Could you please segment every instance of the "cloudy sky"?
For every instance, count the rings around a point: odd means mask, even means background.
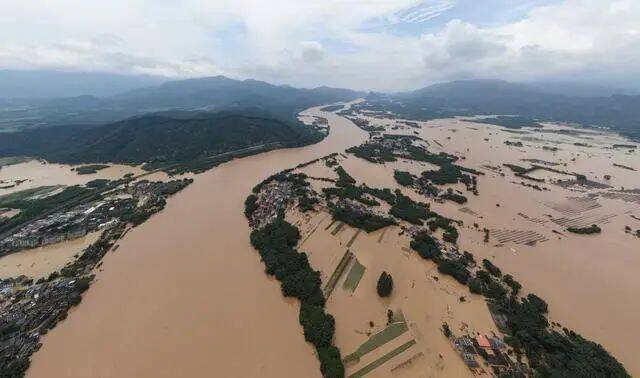
[[[0,69],[57,69],[71,71],[100,71],[180,77],[195,77],[221,74],[236,78],[252,78],[301,86],[328,85],[370,90],[399,90],[417,88],[433,82],[470,78],[499,78],[517,81],[565,79],[617,86],[640,85],[640,0],[244,0],[50,0],[2,0],[0,19]]]

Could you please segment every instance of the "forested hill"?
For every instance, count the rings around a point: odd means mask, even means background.
[[[640,139],[640,96],[628,95],[616,95],[600,97],[589,97],[567,96],[550,93],[533,86],[497,80],[466,80],[432,85],[413,92],[407,92],[389,96],[375,95],[369,97],[370,107],[391,111],[403,117],[423,120],[461,115],[518,115],[545,121],[575,122],[588,126],[605,126],[636,139]]]
[[[76,163],[114,162],[121,163],[149,163],[151,167],[182,165],[188,169],[199,164],[205,169],[211,166],[202,162],[213,156],[250,147],[267,145],[272,148],[308,144],[319,140],[321,136],[309,127],[295,122],[282,121],[255,109],[244,109],[238,112],[198,113],[183,112],[151,114],[94,127],[72,126],[50,127],[11,133],[0,133],[0,156],[26,155],[39,157],[53,162]]]
[[[167,82],[160,85],[137,89],[108,97],[82,96],[42,100],[17,99],[0,101],[0,128],[13,130],[55,125],[84,124],[101,124],[148,113],[171,110],[194,111],[216,111],[254,107],[264,109],[282,119],[293,119],[295,113],[312,106],[327,104],[332,102],[353,100],[362,94],[356,91],[323,87],[311,89],[303,89],[286,86],[273,85],[265,82],[253,80],[235,80],[220,76]]]

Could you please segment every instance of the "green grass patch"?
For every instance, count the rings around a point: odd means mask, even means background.
[[[355,257],[354,262],[343,284],[343,289],[347,290],[353,293],[356,289],[358,285],[366,270],[366,269]]]
[[[379,333],[373,335],[354,352],[344,358],[344,363],[356,362],[360,360],[363,356],[405,333],[408,329],[407,325],[403,317],[401,322],[392,323]]]
[[[416,344],[416,340],[411,340],[396,348],[368,365],[348,377],[351,378],[358,378],[362,377],[371,372],[385,363],[396,356],[400,354],[411,347]]]
[[[340,261],[327,283],[324,289],[324,294],[325,298],[329,298],[335,287],[340,278],[348,265],[353,258],[353,255],[348,249],[343,256]]]

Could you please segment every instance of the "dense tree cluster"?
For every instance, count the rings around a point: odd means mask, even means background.
[[[395,170],[394,173],[394,178],[398,184],[402,185],[403,186],[412,186],[414,182],[414,176],[409,172],[397,170]]]
[[[428,151],[424,148],[419,146],[409,145],[406,148],[406,153],[398,154],[397,157],[401,157],[406,159],[426,162],[429,163],[440,166],[450,164],[458,159],[456,156],[441,152],[437,154],[432,153]]]
[[[443,240],[452,243],[456,243],[459,236],[457,229],[453,225],[454,221],[448,218],[443,217],[433,212],[434,219],[429,220],[428,225],[429,229],[433,232],[439,229],[443,229]]]
[[[463,261],[457,260],[448,259],[444,259],[438,262],[438,272],[449,275],[453,277],[462,284],[466,285],[469,279],[470,274],[466,266]]]
[[[348,199],[357,201],[368,206],[380,206],[379,202],[366,196],[369,195],[382,200],[392,205],[396,200],[395,196],[391,190],[387,188],[383,189],[371,188],[364,184],[360,186],[354,186],[355,180],[340,166],[335,171],[340,175],[335,187],[323,188],[323,192],[328,200],[329,200],[335,197],[342,199]]]
[[[512,289],[512,294],[517,295],[522,287],[522,285],[517,281],[509,274],[505,274],[503,278],[503,282]]]
[[[80,166],[74,169],[75,170],[77,174],[82,175],[92,174],[96,173],[101,170],[109,167],[109,165],[99,164],[93,164],[91,165],[86,165]]]
[[[398,189],[395,194],[396,196],[396,200],[389,212],[391,215],[417,225],[424,225],[423,221],[429,218],[435,214],[431,212],[427,204],[416,202],[407,196],[403,195]]]
[[[283,295],[298,298],[301,302],[299,321],[303,328],[306,340],[315,346],[320,362],[323,376],[333,378],[344,378],[344,368],[339,350],[333,345],[333,338],[335,330],[335,319],[324,311],[325,301],[321,288],[320,273],[312,269],[305,253],[297,251],[295,247],[299,241],[300,235],[298,229],[290,224],[279,216],[275,221],[251,233],[251,243],[259,252],[265,265],[266,274],[274,275],[280,282]]]
[[[382,189],[376,188],[371,188],[363,184],[360,188],[363,192],[371,195],[386,202],[391,205],[395,204],[396,197],[390,189],[386,188]]]
[[[341,221],[351,226],[365,230],[367,232],[371,232],[398,223],[393,219],[388,217],[384,217],[373,213],[361,211],[352,207],[344,206],[339,204],[337,205],[329,203],[329,208],[331,212],[333,219]]]
[[[342,166],[338,166],[335,170],[338,176],[338,179],[336,183],[337,186],[347,186],[352,185],[356,183],[356,180],[346,172]]]
[[[567,231],[578,234],[596,234],[601,233],[602,229],[597,225],[594,225],[596,224],[586,227],[571,227],[567,228]]]
[[[440,248],[435,238],[433,238],[427,231],[423,231],[416,234],[412,239],[410,243],[410,247],[418,252],[421,257],[425,259],[431,259],[436,260],[442,253]]]
[[[349,199],[357,201],[365,205],[370,206],[378,206],[381,204],[377,201],[369,198],[365,196],[365,192],[359,187],[352,185],[344,185],[340,187],[331,187],[322,189],[324,194],[327,199],[331,199],[335,197],[342,199]]]
[[[472,254],[466,252],[458,259],[449,259],[444,257],[436,239],[430,235],[427,231],[422,231],[414,235],[410,243],[410,247],[416,251],[422,258],[432,260],[437,264],[439,272],[453,277],[462,284],[467,284],[470,277],[468,266],[476,264]]]
[[[483,259],[482,264],[485,269],[492,275],[496,277],[501,277],[502,273],[500,269],[496,266],[489,260],[487,259]]]
[[[310,187],[306,174],[301,173],[297,174],[288,174],[288,181],[292,182],[293,186],[293,190],[294,194],[298,201],[298,208],[301,212],[305,212],[314,210],[314,205],[318,203],[319,201],[314,192]]]
[[[245,209],[244,213],[247,218],[251,218],[252,215],[254,211],[258,209],[257,200],[257,196],[254,194],[250,194],[245,200]]]
[[[373,163],[377,163],[392,162],[397,160],[395,156],[392,148],[386,147],[376,143],[365,143],[358,146],[354,146],[346,150],[346,152],[351,153],[357,157],[368,161]]]
[[[382,272],[377,282],[377,292],[380,297],[390,297],[393,287],[393,280],[390,274],[386,272]]]
[[[459,204],[463,204],[467,202],[467,197],[451,191],[449,191],[442,195],[441,196],[442,199],[449,200]]]
[[[442,164],[438,170],[426,171],[422,172],[422,176],[437,185],[456,184],[461,180],[463,176],[462,172],[458,166],[453,164]]]

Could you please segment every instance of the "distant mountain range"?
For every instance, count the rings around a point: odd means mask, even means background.
[[[220,76],[167,82],[160,85],[136,89],[108,97],[84,96],[49,99],[16,99],[0,101],[0,129],[10,130],[55,125],[82,124],[102,124],[152,112],[172,110],[193,111],[216,111],[250,107],[261,108],[281,118],[293,118],[294,113],[312,106],[353,99],[363,94],[352,90],[323,87],[311,89],[302,89],[285,86],[279,86],[260,81],[252,80],[239,81]]]
[[[606,126],[632,138],[640,138],[640,95],[615,95],[599,97],[586,97],[568,96],[550,93],[534,86],[497,80],[467,80],[432,85],[415,91],[391,95],[373,94],[368,97],[369,107],[373,109],[391,111],[402,117],[422,120],[463,115],[519,115],[545,121],[575,122],[588,126]]]
[[[0,134],[0,156],[24,155],[35,156],[56,162],[71,163],[111,162],[124,163],[149,163],[154,167],[180,164],[186,167],[207,167],[206,160],[213,156],[252,147],[267,145],[284,147],[302,145],[318,141],[322,135],[297,121],[296,114],[300,111],[313,106],[354,99],[364,94],[355,91],[325,87],[305,89],[274,85],[254,80],[240,81],[218,76],[167,82],[156,86],[143,87],[108,97],[84,96],[49,99],[29,99],[5,100],[4,108],[0,110],[0,118],[6,132]]]
[[[138,88],[161,84],[169,80],[163,77],[144,75],[122,75],[110,73],[92,72],[71,72],[36,70],[0,70],[0,99],[18,99],[23,98],[36,99],[70,97],[89,95],[101,97],[113,95]]]

